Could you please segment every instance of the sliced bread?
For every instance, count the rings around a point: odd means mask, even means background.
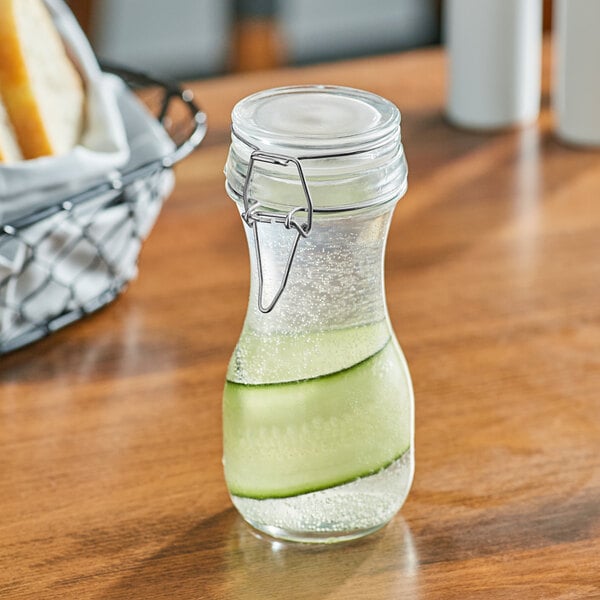
[[[42,0],[0,0],[0,93],[24,159],[67,153],[78,142],[83,128],[85,95],[81,78],[68,56],[62,41]]]
[[[3,104],[0,99],[0,163],[11,163],[22,159],[22,155],[17,142],[15,134]]]

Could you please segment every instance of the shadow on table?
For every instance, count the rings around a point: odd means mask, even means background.
[[[417,559],[409,530],[402,518],[398,517],[385,529],[364,539],[332,546],[320,546],[279,542],[259,535],[244,524],[232,507],[203,521],[141,563],[103,595],[104,600],[123,598],[131,600],[155,598],[200,599],[206,600],[219,599],[237,600],[283,598],[294,600],[316,600],[337,596],[334,592],[347,584],[361,597],[367,597],[373,583],[384,593],[399,591],[398,585],[416,584]],[[344,592],[338,597],[347,597]],[[384,592],[391,585],[390,592]]]

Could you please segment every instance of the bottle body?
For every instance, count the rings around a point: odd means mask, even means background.
[[[445,6],[444,23],[449,62],[449,85],[447,107],[448,118],[455,124],[463,127],[479,129],[498,129],[533,122],[539,115],[541,83],[542,0],[448,0]]]
[[[600,3],[589,0],[555,0],[555,43],[556,63],[553,100],[557,123],[557,135],[566,142],[582,145],[600,146],[600,72],[597,65],[597,58],[600,53],[600,37],[597,30],[600,22]]]
[[[384,293],[383,259],[388,228],[395,204],[407,189],[407,168],[400,133],[400,111],[390,102],[369,92],[333,86],[300,86],[265,90],[241,100],[232,112],[232,141],[225,169],[227,191],[239,209],[250,250],[251,274],[250,299],[242,333],[229,364],[223,398],[224,473],[232,501],[246,521],[263,532],[282,539],[309,542],[330,542],[359,537],[383,526],[399,510],[410,488],[413,472],[414,400],[409,372],[390,325]]]
[[[257,310],[258,270],[248,226],[252,265],[251,294],[245,325],[229,366],[223,404],[225,476],[234,504],[249,523],[261,530],[280,538],[304,541],[333,541],[360,536],[384,525],[398,511],[408,494],[413,474],[414,399],[409,372],[390,325],[385,302],[383,280],[383,252],[393,205],[360,212],[315,219],[310,236],[299,245],[283,296],[268,315]],[[259,230],[266,295],[272,294],[281,276],[291,239],[288,230],[266,225]]]

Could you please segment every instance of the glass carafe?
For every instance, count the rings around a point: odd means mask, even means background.
[[[385,525],[401,507],[408,493],[413,477],[414,400],[409,371],[389,321],[384,292],[383,262],[387,232],[396,201],[406,192],[406,164],[400,138],[400,115],[394,105],[375,95],[347,88],[312,86],[267,90],[244,99],[234,108],[231,146],[226,169],[228,191],[239,207],[248,239],[251,263],[250,299],[243,330],[228,367],[223,404],[225,478],[235,507],[252,526],[275,537],[297,541],[328,542],[360,537]]]

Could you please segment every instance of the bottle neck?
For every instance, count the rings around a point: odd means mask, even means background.
[[[245,226],[249,247],[251,266],[251,292],[245,327],[263,335],[296,335],[328,329],[345,329],[374,323],[387,319],[384,289],[383,266],[386,238],[395,202],[375,209],[321,216],[315,219],[310,234],[299,239],[284,291],[271,311],[265,314],[259,310],[259,269],[262,269],[262,305],[269,304],[281,286],[289,257],[295,243],[296,231],[275,223],[256,223],[253,228]],[[255,244],[257,234],[260,250],[260,267]]]

